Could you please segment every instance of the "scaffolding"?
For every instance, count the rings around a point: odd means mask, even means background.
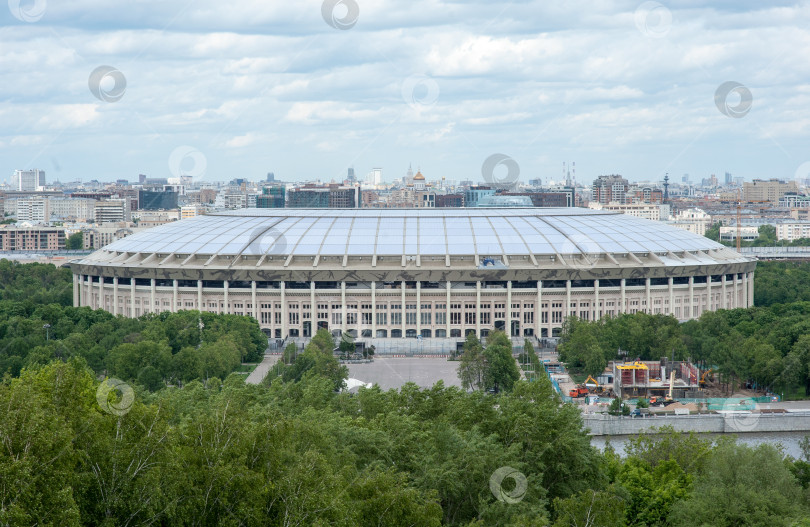
[[[646,397],[668,395],[671,389],[676,397],[683,397],[689,391],[699,388],[700,371],[694,364],[684,361],[669,362],[665,358],[660,361],[649,361],[617,362],[613,364],[614,382],[614,390],[619,395],[632,397],[639,396]],[[673,372],[675,377],[674,382],[670,383],[670,377]]]

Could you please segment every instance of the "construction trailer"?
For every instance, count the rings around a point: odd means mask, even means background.
[[[643,397],[647,398],[655,396],[665,398],[670,396],[677,399],[685,397],[687,393],[698,389],[701,376],[699,368],[690,362],[684,361],[670,361],[663,359],[659,361],[648,361],[614,362],[612,366],[614,386],[614,392],[621,397]]]

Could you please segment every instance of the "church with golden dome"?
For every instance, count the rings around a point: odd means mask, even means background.
[[[426,182],[425,176],[421,172],[419,168],[414,176],[410,166],[404,179],[405,187],[392,191],[388,206],[394,208],[431,208],[435,207],[435,194],[431,185]]]

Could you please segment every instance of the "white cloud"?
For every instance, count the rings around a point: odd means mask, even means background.
[[[562,160],[575,158],[598,173],[600,162],[631,177],[647,174],[646,162],[674,163],[672,171],[699,173],[706,158],[744,176],[780,176],[805,155],[810,123],[804,112],[810,102],[810,1],[689,1],[667,3],[673,14],[671,30],[662,38],[647,38],[635,27],[634,12],[641,0],[527,0],[504,4],[489,2],[358,0],[361,15],[355,27],[344,32],[327,26],[320,14],[321,1],[280,2],[244,1],[236,6],[212,0],[165,2],[133,0],[122,18],[120,8],[98,0],[79,0],[67,3],[50,2],[45,16],[33,25],[10,20],[0,33],[0,176],[29,161],[45,164],[57,157],[66,172],[86,174],[104,166],[102,177],[129,177],[131,172],[161,172],[167,153],[155,154],[156,145],[194,144],[206,149],[211,174],[232,169],[260,175],[272,170],[282,178],[341,173],[352,162],[361,174],[373,165],[406,168],[408,159],[420,159],[424,169],[455,179],[480,171],[479,151],[506,151],[522,156],[523,171],[554,178]],[[728,79],[746,84],[754,95],[754,110],[742,120],[726,119],[713,104],[714,89]],[[87,88],[88,73],[103,63],[119,68],[127,78],[127,91],[118,103],[100,103]],[[439,89],[434,105],[408,105],[401,92],[403,82],[415,75],[428,75]],[[745,164],[734,151],[747,148]]]

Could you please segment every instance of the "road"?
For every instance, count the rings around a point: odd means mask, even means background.
[[[246,379],[246,384],[260,384],[272,366],[277,362],[281,355],[272,355],[266,354],[263,360]]]

